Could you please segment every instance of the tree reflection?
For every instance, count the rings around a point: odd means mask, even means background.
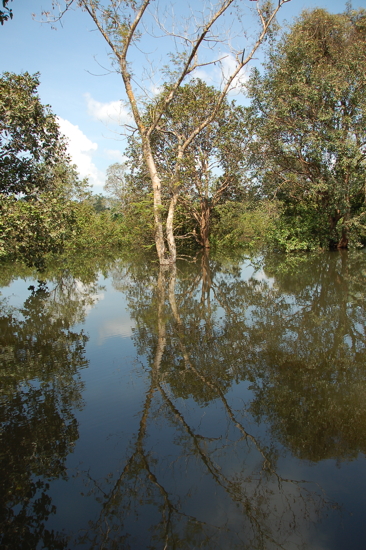
[[[366,453],[366,405],[363,397],[366,383],[365,349],[366,343],[365,327],[366,315],[364,284],[361,274],[366,272],[366,258],[362,255],[342,253],[329,254],[325,258],[316,256],[310,261],[303,261],[297,266],[287,264],[267,265],[268,274],[275,275],[276,299],[272,301],[270,308],[257,308],[255,316],[257,326],[259,322],[274,328],[256,344],[261,347],[261,367],[256,366],[257,373],[254,384],[256,397],[250,408],[259,419],[264,418],[268,420],[276,437],[298,457],[314,461],[332,458],[339,460],[355,458],[361,452]]]
[[[353,276],[353,262],[337,253],[308,260],[311,264],[270,263],[264,259],[262,276],[243,279],[240,264],[223,264],[205,255],[193,266],[179,265],[179,269],[153,269],[149,266],[115,266],[114,285],[126,293],[135,326],[134,339],[148,382],[138,432],[130,444],[120,472],[96,482],[88,478],[101,502],[100,515],[79,542],[89,548],[270,548],[307,547],[306,531],[308,523],[319,520],[331,505],[318,487],[305,480],[287,478],[277,459],[290,452],[300,458],[317,461],[327,458],[348,459],[365,450],[366,418],[362,397],[365,387],[365,304],[359,278]],[[238,383],[241,392],[247,392],[246,402],[235,390]],[[267,421],[270,430],[263,430],[262,419]]]
[[[40,282],[29,287],[29,295],[21,308],[10,307],[4,298],[0,304],[0,370],[1,382],[0,405],[1,438],[0,451],[1,458],[0,485],[0,547],[6,549],[36,549],[40,543],[46,549],[62,549],[67,547],[66,537],[46,528],[47,518],[56,511],[48,493],[50,481],[59,478],[67,479],[65,460],[78,438],[78,428],[74,412],[82,407],[81,389],[82,385],[78,372],[87,365],[84,353],[87,338],[82,330],[77,331],[72,328],[75,323],[83,320],[86,309],[94,300],[96,285],[84,285],[76,280],[67,272],[54,276],[53,283]]]

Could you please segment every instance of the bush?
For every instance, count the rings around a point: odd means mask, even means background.
[[[105,210],[97,212],[92,201],[87,200],[83,202],[75,205],[76,222],[70,239],[65,248],[66,252],[76,251],[109,250],[117,248],[139,248],[144,247],[148,248],[154,245],[154,239],[153,218],[150,205],[147,205],[144,201],[130,205],[129,210],[123,213],[116,210]]]
[[[265,242],[271,226],[277,218],[279,214],[279,205],[274,201],[262,201],[264,202],[251,204],[250,203],[228,202],[220,206],[216,207],[212,228],[212,242],[219,248],[229,247],[234,248],[240,247],[244,248],[257,246]]]
[[[75,221],[75,210],[72,203],[63,199],[59,194],[52,192],[46,192],[35,198],[17,200],[12,196],[0,195],[0,259],[22,259],[29,265],[41,265],[46,254],[59,252],[63,249],[65,242],[70,239]]]

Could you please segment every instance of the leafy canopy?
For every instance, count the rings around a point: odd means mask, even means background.
[[[66,153],[66,143],[60,132],[56,117],[47,105],[43,106],[36,91],[39,84],[39,75],[4,73],[0,79],[0,258],[21,258],[31,265],[43,266],[45,254],[59,252],[74,234],[76,219],[76,204],[73,199],[81,199],[85,193],[86,181],[80,181],[75,168]]]
[[[28,195],[54,187],[55,168],[70,162],[66,154],[66,145],[57,123],[56,117],[51,111],[49,106],[42,105],[36,90],[40,83],[38,74],[31,75],[27,72],[18,75],[13,73],[5,72],[0,79],[0,193],[7,194],[19,194]]]
[[[295,230],[300,248],[308,247],[311,240],[321,246],[346,246],[357,225],[359,232],[364,230],[364,213],[366,165],[366,10],[349,10],[341,14],[330,14],[322,8],[304,12],[271,52],[263,74],[253,70],[248,86],[249,95],[252,99],[251,117],[252,131],[256,137],[251,146],[251,164],[266,196],[281,198],[285,208],[284,213],[288,220],[283,228],[284,239],[293,239]]]
[[[160,118],[159,123],[151,136],[151,147],[162,184],[162,194],[166,201],[175,192],[182,208],[198,242],[204,246],[208,241],[211,211],[216,205],[225,200],[237,200],[243,196],[243,168],[247,138],[244,121],[243,108],[225,99],[213,121],[201,128],[207,117],[217,103],[220,94],[218,90],[199,79],[192,79],[190,82],[180,87]],[[141,141],[131,136],[127,153],[133,179],[142,182],[148,182],[149,177],[143,161]],[[144,123],[149,126],[169,94],[172,87],[167,84],[159,96],[145,106]],[[181,229],[187,230],[187,225],[183,222]],[[192,140],[192,134],[200,127]]]

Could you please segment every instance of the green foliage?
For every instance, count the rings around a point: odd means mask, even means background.
[[[75,211],[75,223],[73,229],[72,238],[66,243],[65,250],[66,253],[83,251],[87,253],[93,250],[97,251],[103,248],[107,250],[119,245],[121,241],[121,237],[118,224],[113,224],[111,217],[110,212],[106,210],[101,212],[97,212],[92,199],[74,205]]]
[[[97,195],[92,195],[89,199],[92,203],[94,209],[96,213],[100,213],[105,211],[109,209],[108,200],[101,194],[95,194]]]
[[[163,197],[167,202],[173,193],[178,193],[178,201],[187,218],[190,236],[203,246],[208,244],[212,211],[216,205],[227,200],[237,200],[244,195],[243,175],[244,153],[247,140],[247,135],[245,131],[244,110],[234,102],[224,101],[213,121],[207,125],[190,141],[190,137],[216,107],[220,94],[218,90],[197,78],[178,89],[173,99],[160,117],[159,123],[151,136],[151,145],[158,172],[162,182]],[[128,164],[131,170],[131,180],[142,189],[146,189],[149,184],[149,176],[143,161],[140,141],[133,137],[129,139]],[[147,127],[160,110],[171,87],[166,84],[161,94],[147,105],[145,111],[145,120]],[[183,225],[180,220],[175,225],[183,229]],[[178,236],[183,236],[181,231]]]
[[[255,247],[259,245],[263,245],[267,239],[271,228],[278,218],[280,210],[279,204],[275,201],[264,201],[251,203],[245,202],[227,202],[216,207],[212,231],[212,239],[217,248],[224,249],[228,247],[233,248],[240,248]]]
[[[66,255],[75,252],[88,254],[92,252],[113,250],[118,248],[129,249],[154,246],[154,232],[151,195],[146,200],[131,204],[129,209],[123,212],[118,209],[99,209],[94,197],[79,203],[75,203],[73,207],[75,216],[75,221],[70,239],[65,245]]]
[[[325,213],[321,212],[310,207],[307,204],[301,203],[295,207],[283,207],[279,209],[280,214],[268,228],[267,241],[271,248],[289,253],[290,252],[315,250],[321,247],[326,248],[328,244],[328,230],[327,232],[328,221]]]
[[[45,255],[49,253],[56,253],[62,250],[67,240],[71,237],[73,225],[75,221],[75,211],[71,203],[55,192],[44,193],[38,198],[31,198],[27,200],[18,200],[10,196],[0,195],[0,258],[22,259],[31,265],[41,266]]]
[[[123,220],[125,228],[125,238],[127,243],[133,248],[149,248],[153,247],[155,243],[154,236],[155,229],[154,229],[153,206],[153,198],[152,193],[148,193],[144,199],[130,204],[128,210],[124,213]]]
[[[25,195],[36,194],[44,190],[54,189],[55,185],[54,171],[57,166],[70,163],[66,154],[66,146],[59,129],[55,116],[48,107],[41,104],[37,91],[39,83],[39,74],[32,75],[25,73],[18,75],[6,72],[0,77],[0,192],[4,194],[20,194]]]
[[[0,259],[24,259],[28,265],[44,266],[45,255],[61,252],[74,233],[77,211],[75,199],[85,198],[87,184],[86,180],[80,181],[77,173],[66,154],[66,144],[60,132],[55,115],[51,112],[49,107],[42,105],[36,92],[39,84],[39,75],[4,73],[0,80]]]
[[[255,176],[260,181],[264,196],[276,197],[282,202],[284,219],[277,229],[278,241],[283,249],[310,249],[315,246],[328,247],[345,247],[352,242],[359,242],[359,237],[365,234],[364,217],[360,216],[365,199],[366,158],[364,145],[366,137],[366,59],[364,54],[366,45],[366,10],[349,10],[342,14],[331,14],[321,9],[304,12],[271,52],[262,77],[257,70],[253,72],[248,85],[249,95],[253,101],[250,110],[250,129],[256,138],[252,143],[250,160]]]

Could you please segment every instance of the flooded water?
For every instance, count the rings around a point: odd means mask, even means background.
[[[0,425],[0,547],[5,550],[42,549],[270,549],[353,550],[366,548],[366,333],[366,253],[335,253],[286,258],[279,256],[234,260],[201,256],[190,262],[180,262],[175,270],[160,270],[153,262],[112,261],[63,265],[36,276],[26,269],[7,266],[1,270],[0,321],[1,364]]]

